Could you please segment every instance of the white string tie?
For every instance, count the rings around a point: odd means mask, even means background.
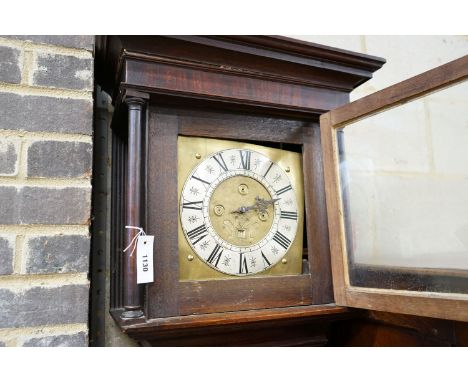
[[[138,231],[129,244],[123,251],[124,252],[125,252],[130,248],[133,246],[132,253],[131,251],[130,257],[132,256],[136,248],[137,241],[140,236],[146,236],[146,234],[144,230],[140,227],[132,226],[125,226],[126,229],[129,229],[138,230]]]

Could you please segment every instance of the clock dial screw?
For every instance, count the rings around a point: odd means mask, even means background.
[[[281,262],[283,263],[281,264],[287,264],[287,259],[283,258]]]
[[[248,186],[245,184],[241,184],[240,186],[239,184],[238,190],[240,194],[244,195],[248,194]]]
[[[214,213],[218,216],[224,215],[223,214],[225,210],[224,206],[220,205],[216,205],[214,208]]]
[[[285,172],[289,173],[290,171],[290,167],[288,166],[285,168]]]
[[[201,158],[201,154],[200,153],[196,153],[195,155],[196,159],[200,159]]]
[[[192,261],[194,258],[194,256],[192,255],[188,255],[187,257],[188,261]]]
[[[265,221],[269,219],[268,218],[269,215],[267,211],[262,211],[260,212],[259,212],[258,216],[261,221]]]

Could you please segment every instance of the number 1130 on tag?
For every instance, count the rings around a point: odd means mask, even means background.
[[[137,247],[137,284],[149,283],[154,281],[153,263],[153,252],[154,236],[143,235],[138,238]]]

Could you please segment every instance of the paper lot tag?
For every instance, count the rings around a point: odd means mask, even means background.
[[[154,236],[146,235],[142,235],[138,237],[137,248],[137,284],[150,283],[154,281],[153,260],[153,252]]]

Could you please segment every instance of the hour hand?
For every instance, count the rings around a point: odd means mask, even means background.
[[[263,199],[256,195],[255,200],[255,204],[251,206],[244,206],[238,207],[240,208],[236,210],[231,212],[232,213],[239,213],[241,214],[249,211],[250,210],[258,210],[261,212],[265,212],[268,207],[268,205],[272,205],[279,200],[280,200],[280,198],[268,200]]]
[[[250,210],[258,208],[254,205],[252,206],[242,206],[238,208],[238,209],[231,212],[232,213],[237,213],[242,214],[249,211]]]

